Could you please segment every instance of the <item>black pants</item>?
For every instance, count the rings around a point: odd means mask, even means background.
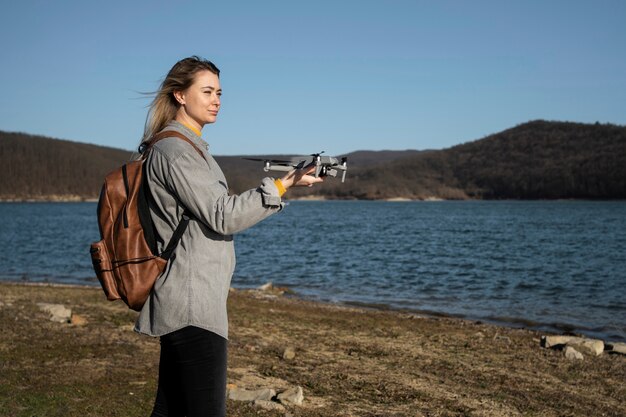
[[[161,349],[159,371],[158,389],[152,417],[225,417],[227,354],[227,340],[213,332],[190,326],[160,337]]]

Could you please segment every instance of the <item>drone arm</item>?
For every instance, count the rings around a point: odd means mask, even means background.
[[[281,165],[270,165],[265,165],[264,169],[266,172],[271,171],[275,171],[288,172],[294,169],[295,168],[291,166]]]

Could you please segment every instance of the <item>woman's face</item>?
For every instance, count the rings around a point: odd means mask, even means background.
[[[181,105],[182,110],[201,127],[206,124],[215,122],[220,108],[220,99],[222,91],[220,85],[219,77],[215,74],[207,70],[198,72],[195,76],[193,84],[186,90],[175,94],[177,99]]]

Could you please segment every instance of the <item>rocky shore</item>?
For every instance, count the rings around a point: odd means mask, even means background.
[[[523,329],[513,329],[464,320],[321,304],[295,299],[268,285],[262,290],[232,290],[229,302],[231,337],[229,343],[228,416],[399,416],[626,416],[626,356],[620,351],[624,346],[568,336],[546,335]],[[151,410],[156,384],[159,349],[158,340],[133,333],[132,328],[136,314],[121,303],[108,303],[99,288],[1,283],[0,288],[0,327],[4,336],[0,341],[0,416],[147,416]]]
[[[0,202],[29,203],[38,202],[36,203],[69,202],[96,202],[99,200],[92,196],[86,196],[70,194],[55,194],[53,195],[41,195],[29,196],[7,195],[0,196]]]

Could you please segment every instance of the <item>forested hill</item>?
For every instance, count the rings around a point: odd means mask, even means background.
[[[97,198],[105,175],[122,162],[130,158],[132,152],[124,150],[19,133],[0,132],[0,199],[35,199],[52,200]]]
[[[349,193],[360,198],[386,198],[400,196],[411,198],[423,198],[434,197],[452,199],[458,198],[497,199],[554,199],[565,198],[608,199],[626,199],[626,127],[606,124],[585,124],[565,122],[532,121],[481,139],[438,151],[426,152],[386,164],[380,169],[365,169],[353,172]],[[332,192],[338,195],[343,191],[333,187]]]
[[[447,199],[550,199],[565,198],[626,199],[626,127],[607,124],[585,124],[565,122],[532,121],[484,138],[442,150],[416,151],[360,151],[347,154],[349,169],[345,184],[334,178],[327,179],[325,183],[312,189],[290,190],[290,197],[320,196],[326,198],[365,199],[407,198],[412,199],[442,198]],[[104,175],[131,157],[129,151],[17,133],[0,132],[0,199],[84,199],[97,198]],[[261,163],[243,160],[240,156],[215,157],[222,167],[233,192],[239,192],[257,185],[260,178],[266,175],[261,168]]]
[[[538,199],[543,198],[626,198],[626,127],[610,125],[593,125],[534,121],[478,141],[457,146],[445,152],[449,167],[460,187],[473,197]]]

